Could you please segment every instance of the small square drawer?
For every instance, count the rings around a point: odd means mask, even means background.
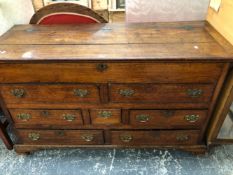
[[[22,130],[17,130],[17,134],[19,138],[19,142],[20,144],[41,145],[94,145],[103,144],[104,142],[103,135],[103,131],[101,130],[28,130],[20,129]]]
[[[121,123],[121,110],[119,109],[92,109],[94,110],[90,110],[91,120],[92,124],[109,125],[116,125]]]
[[[195,130],[176,130],[170,131],[166,130],[156,131],[148,131],[144,130],[146,131],[111,131],[111,144],[116,145],[144,145],[189,145],[198,144],[198,141],[199,131]]]
[[[174,129],[172,128],[180,129],[191,128],[195,129],[203,127],[202,126],[206,121],[207,114],[207,110],[131,110],[130,113],[130,120],[129,122],[131,126],[138,127],[143,128],[143,127],[147,128],[162,129]]]
[[[53,84],[53,85],[49,84],[43,85],[45,84],[31,85],[27,84],[19,85],[11,84],[13,85],[1,85],[0,87],[1,93],[6,103],[19,103],[24,104],[39,103],[53,103],[51,104],[58,103],[98,103],[99,101],[99,90],[98,86],[87,84],[89,85],[79,84],[80,85],[74,84],[62,84],[58,85]]]
[[[27,109],[10,109],[10,113],[16,126],[21,125],[27,125],[32,126],[37,128],[46,127],[66,127],[66,128],[78,126],[83,125],[83,122],[80,110],[55,110],[43,109],[39,110]]]
[[[209,103],[213,93],[214,88],[214,84],[202,84],[204,85],[196,84],[110,84],[110,98],[111,102],[120,103]]]

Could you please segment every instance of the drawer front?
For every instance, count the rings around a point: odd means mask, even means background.
[[[92,124],[96,124],[99,125],[97,124],[104,125],[116,125],[121,123],[121,110],[119,109],[92,109],[94,110],[90,110],[91,120]]]
[[[172,85],[174,84],[111,84],[110,87],[110,98],[111,102],[122,103],[147,103],[145,102],[152,103],[209,103],[213,93],[214,87],[214,85],[210,84],[205,85],[193,84],[192,85],[178,84]]]
[[[165,145],[187,145],[198,144],[198,141],[199,131],[193,130],[186,131],[184,130],[181,131],[177,130],[172,130],[174,131],[111,131],[111,143],[114,145]]]
[[[10,113],[12,117],[15,124],[28,125],[33,125],[33,128],[37,127],[41,127],[46,126],[44,127],[55,126],[62,126],[69,127],[83,125],[83,121],[82,119],[80,110],[46,110],[48,109],[41,110],[21,109],[10,109]]]
[[[224,64],[218,63],[186,63],[182,62],[178,63],[173,63],[137,62],[132,61],[130,62],[106,62],[72,63],[40,63],[34,64],[30,63],[24,64],[0,64],[0,83],[12,83],[43,82],[68,82],[77,83],[75,82],[84,83],[88,82],[91,83],[99,83],[116,82],[123,83],[144,82],[151,83],[149,82],[158,83],[212,83],[217,82],[218,78],[221,73]]]
[[[23,103],[27,104],[34,103],[98,103],[99,101],[99,91],[97,86],[93,85],[2,85],[1,87],[0,85],[1,93],[6,103]]]
[[[179,129],[191,128],[195,129],[203,127],[202,126],[206,121],[205,122],[207,115],[207,110],[131,110],[130,113],[130,120],[129,122],[131,126],[143,128],[144,127],[148,128],[161,129],[172,129],[174,128]]]
[[[18,141],[22,144],[28,144],[43,145],[41,144],[48,145],[93,145],[102,144],[104,143],[103,136],[103,131],[101,130],[17,130],[17,134],[18,134],[20,140]]]

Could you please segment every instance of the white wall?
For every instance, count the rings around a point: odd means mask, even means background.
[[[31,0],[0,0],[0,35],[1,35],[8,30],[15,24],[28,24],[32,15],[34,14],[34,11]]]
[[[209,0],[126,0],[126,18],[127,22],[156,22],[177,21],[184,21],[203,20],[206,18],[208,6],[209,4]]]

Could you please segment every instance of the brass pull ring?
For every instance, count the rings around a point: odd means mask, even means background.
[[[119,94],[125,97],[129,97],[134,95],[133,94],[136,92],[134,90],[130,89],[121,89],[119,92]]]
[[[110,111],[99,111],[98,114],[99,117],[104,118],[110,118],[112,116],[112,112]]]
[[[74,121],[76,117],[74,116],[76,115],[70,114],[63,114],[63,119],[70,122]]]
[[[176,135],[176,140],[180,142],[188,141],[189,140],[189,136],[187,135],[178,135],[177,137]]]
[[[17,114],[17,118],[20,119],[24,121],[29,121],[27,120],[31,119],[31,115],[27,113],[19,113],[21,114]]]
[[[149,121],[150,119],[150,115],[142,114],[136,116],[136,120],[143,123]]]
[[[87,142],[90,142],[94,140],[94,138],[93,134],[85,134],[80,137]]]
[[[86,97],[89,93],[88,90],[84,89],[74,89],[74,91],[73,91],[75,96],[81,97],[82,98]]]
[[[19,98],[20,98],[24,97],[25,93],[25,90],[23,89],[13,89],[12,91],[11,89],[11,94],[16,97]]]
[[[202,96],[203,92],[203,90],[199,89],[188,89],[187,91],[187,95],[193,98],[197,98],[201,96]]]
[[[132,135],[128,134],[122,134],[124,135],[120,135],[120,140],[123,142],[127,143],[133,140],[133,139]]]
[[[29,133],[28,135],[29,139],[33,140],[31,141],[36,141],[40,139],[40,134],[38,133]]]
[[[195,122],[199,119],[199,115],[191,114],[193,115],[187,115],[184,117],[186,121],[191,122],[189,123],[194,123]]]

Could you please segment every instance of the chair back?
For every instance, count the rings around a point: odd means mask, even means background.
[[[73,3],[55,3],[44,7],[37,11],[32,17],[29,24],[53,25],[54,24],[80,24],[99,23],[107,23],[107,22],[104,18],[100,16],[95,12],[93,10],[81,5]]]

